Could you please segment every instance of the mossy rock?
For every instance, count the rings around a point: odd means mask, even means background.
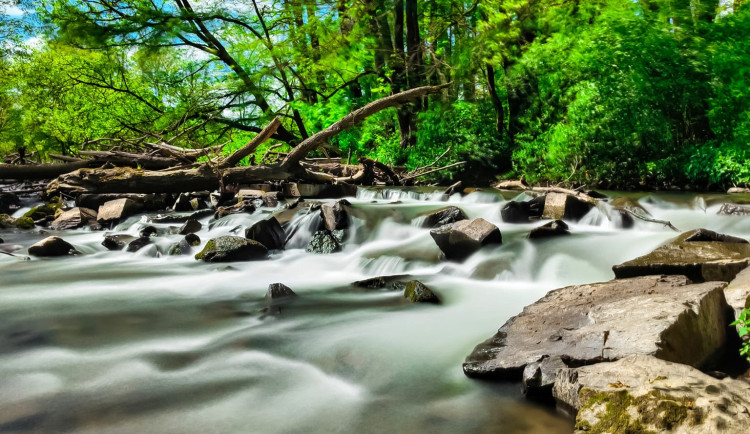
[[[0,229],[10,229],[14,228],[23,229],[31,229],[35,227],[34,222],[31,218],[27,217],[23,217],[16,219],[7,214],[0,214]]]
[[[440,301],[436,294],[420,281],[416,280],[412,280],[407,283],[404,292],[404,297],[414,303],[428,303],[439,304]]]
[[[49,216],[54,216],[56,212],[59,208],[53,205],[47,204],[34,207],[25,213],[23,217],[29,217],[33,220],[37,220],[45,218]]]
[[[240,237],[230,236],[223,236],[208,241],[206,245],[202,251],[195,255],[195,259],[207,262],[220,262],[243,261],[258,260],[266,258],[268,251],[265,246],[258,242]]]

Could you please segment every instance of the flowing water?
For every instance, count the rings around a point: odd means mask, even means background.
[[[260,262],[205,264],[190,257],[157,256],[154,246],[135,253],[105,251],[102,232],[68,231],[61,235],[83,252],[82,256],[32,260],[0,255],[0,432],[155,433],[558,433],[571,432],[573,423],[549,409],[523,400],[519,385],[474,381],[464,376],[460,365],[476,344],[490,337],[508,319],[555,287],[612,279],[611,266],[645,253],[676,234],[662,225],[638,221],[632,230],[618,229],[605,204],[571,226],[571,236],[532,243],[523,237],[536,224],[503,224],[498,213],[506,200],[524,200],[483,192],[451,197],[405,190],[362,190],[352,201],[356,216],[343,252],[329,255],[307,254],[304,249],[320,217],[302,212],[287,225],[288,249]],[[462,263],[439,262],[439,252],[426,229],[419,228],[420,213],[452,204],[461,207],[471,218],[482,217],[501,227],[504,244],[483,249]],[[723,196],[649,195],[640,202],[655,218],[669,220],[682,231],[700,227],[750,238],[750,219],[715,215]],[[369,277],[407,273],[420,279],[442,298],[442,306],[405,304],[401,292],[354,289],[349,283]],[[209,225],[207,217],[199,234],[204,243],[212,237],[233,233],[268,215],[266,209],[251,215],[232,215]],[[289,285],[300,297],[274,315],[263,314],[265,291],[275,281]],[[129,219],[110,232],[135,235],[150,222],[146,216]],[[2,233],[6,243],[28,246],[48,233]],[[181,236],[164,234],[153,239],[162,251]],[[155,224],[164,233],[171,225]]]

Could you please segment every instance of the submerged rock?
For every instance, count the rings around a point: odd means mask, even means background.
[[[130,242],[127,246],[126,251],[129,252],[134,252],[138,251],[152,243],[149,236],[142,236],[135,239]]]
[[[644,433],[649,432],[708,433],[745,432],[750,424],[750,384],[744,381],[731,379],[717,380],[689,366],[670,362],[646,355],[634,355],[618,361],[574,368],[561,368],[553,390],[553,395],[561,407],[576,412],[576,432]]]
[[[158,231],[154,226],[146,226],[139,231],[139,236],[148,238],[152,236],[157,235]]]
[[[79,228],[85,226],[89,226],[93,223],[98,227],[100,227],[97,222],[97,212],[91,209],[79,207],[76,207],[62,213],[51,223],[50,228],[54,230],[63,230]]]
[[[52,236],[39,241],[28,248],[28,253],[31,255],[41,257],[46,257],[63,256],[76,254],[80,253],[71,244],[59,237]]]
[[[411,280],[409,275],[393,275],[391,276],[381,276],[363,280],[353,282],[351,286],[367,289],[383,289],[387,291],[393,290],[394,291],[404,291],[407,283]]]
[[[526,223],[541,218],[544,208],[545,196],[541,196],[524,202],[512,201],[505,204],[501,210],[501,217],[504,222],[509,223]]]
[[[696,282],[710,281],[715,280],[728,282],[732,280],[739,272],[750,264],[750,244],[745,240],[701,229],[686,232],[669,241],[648,254],[612,267],[617,279],[647,275],[658,275],[663,274],[684,275]]]
[[[315,232],[306,249],[308,253],[327,254],[338,252],[342,250],[341,243],[343,242],[344,234],[344,230],[339,230],[331,232],[326,230],[320,230]]]
[[[202,224],[194,219],[189,219],[179,228],[178,233],[181,235],[186,235],[192,233],[199,232],[202,228]]]
[[[421,226],[424,228],[437,228],[444,225],[455,223],[455,222],[468,219],[465,213],[460,208],[453,206],[447,207],[421,214],[426,216]]]
[[[427,303],[440,304],[440,300],[435,293],[421,282],[417,280],[413,280],[406,283],[406,286],[404,292],[404,297],[411,302],[416,303]]]
[[[0,192],[0,214],[11,214],[17,210],[21,208],[21,204],[20,200],[16,194],[9,192]]]
[[[456,260],[463,260],[480,249],[484,246],[492,244],[502,244],[502,237],[498,228],[493,224],[481,218],[470,220],[465,220],[459,221],[451,225],[446,225],[436,229],[431,230],[430,234],[447,259]]]
[[[266,258],[267,254],[267,249],[261,244],[255,241],[235,236],[223,236],[209,240],[203,250],[195,255],[195,259],[202,260],[206,262],[220,262],[243,261],[258,260]]]
[[[257,222],[245,231],[245,237],[248,239],[254,240],[260,243],[270,250],[280,250],[284,248],[285,238],[285,233],[277,219],[274,217]]]
[[[615,360],[635,354],[647,354],[663,359],[700,367],[712,362],[722,351],[726,338],[727,312],[728,308],[723,291],[726,284],[722,282],[692,284],[685,276],[648,276],[584,285],[570,286],[552,291],[505,323],[492,338],[477,346],[462,366],[466,375],[476,377],[532,381],[525,386],[530,389],[551,387],[560,360],[570,367]],[[531,364],[530,372],[523,372]]]
[[[297,295],[292,289],[285,285],[280,283],[269,284],[269,286],[264,300],[268,303],[281,299],[291,297],[296,297]]]
[[[173,244],[169,247],[167,251],[167,255],[172,256],[188,255],[192,252],[191,245],[184,239],[178,242]]]
[[[141,212],[142,208],[138,203],[130,199],[124,198],[106,202],[98,208],[97,221],[102,225],[107,225],[116,224],[128,217]]]
[[[101,244],[109,250],[122,250],[127,245],[131,242],[137,238],[131,235],[123,234],[117,234],[115,235],[107,235],[104,239]]]
[[[546,219],[578,221],[586,215],[590,210],[596,206],[595,201],[586,198],[582,198],[568,194],[553,192],[546,194],[542,218]]]
[[[529,239],[539,239],[558,236],[565,235],[569,235],[568,225],[561,220],[555,220],[535,228],[531,230],[527,237]]]
[[[198,235],[194,234],[187,234],[184,239],[188,244],[192,246],[196,246],[200,244],[202,242],[201,241]]]

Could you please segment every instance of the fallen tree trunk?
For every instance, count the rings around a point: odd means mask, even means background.
[[[180,164],[180,161],[174,158],[155,156],[144,154],[139,154],[117,151],[80,151],[78,155],[90,157],[101,165],[107,162],[119,166],[139,166],[144,169],[151,170],[158,170],[176,166]]]
[[[88,167],[94,167],[103,163],[101,161],[89,160],[81,160],[83,161],[54,164],[30,165],[20,165],[0,164],[0,179],[29,180],[38,180],[51,179],[75,170]]]
[[[279,118],[273,118],[275,119],[271,122],[247,144],[224,159],[220,165],[221,168],[235,167],[241,160],[254,152],[258,146],[270,138],[277,130],[281,124]]]

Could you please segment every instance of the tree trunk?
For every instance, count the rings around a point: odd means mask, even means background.
[[[504,110],[502,102],[500,99],[496,89],[495,72],[494,67],[488,63],[486,66],[488,88],[492,103],[496,113],[496,130],[498,133],[500,138],[502,138],[504,134]]]
[[[84,161],[56,164],[30,165],[20,165],[0,164],[0,179],[29,180],[36,180],[51,179],[75,170],[88,167],[94,167],[103,163],[101,161],[91,160],[82,160]]]

